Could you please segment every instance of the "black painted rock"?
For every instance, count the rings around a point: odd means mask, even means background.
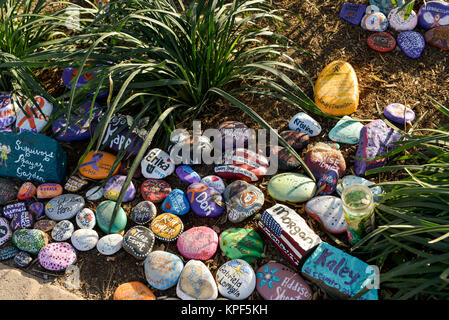
[[[8,260],[15,257],[19,252],[19,251],[16,247],[12,246],[9,246],[5,248],[0,250],[0,261],[3,261]]]
[[[152,231],[148,228],[141,226],[135,226],[128,230],[125,234],[123,238],[123,249],[129,253],[137,259],[144,260],[150,253],[154,245],[155,237]]]
[[[3,205],[7,203],[16,199],[18,193],[17,189],[17,185],[13,182],[6,179],[0,178],[0,205]]]
[[[33,259],[29,254],[23,251],[21,251],[14,257],[14,261],[19,267],[24,268],[30,265]]]

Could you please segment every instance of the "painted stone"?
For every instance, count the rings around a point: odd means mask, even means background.
[[[47,100],[43,97],[39,96],[33,96],[39,108],[32,102],[30,101],[21,109],[18,110],[17,117],[15,125],[19,132],[25,131],[29,131],[35,133],[40,132],[45,126],[47,124],[53,110],[53,105]]]
[[[295,131],[293,130],[287,130],[283,131],[279,134],[290,146],[297,151],[301,150],[307,146],[310,140],[308,135],[304,133]]]
[[[150,289],[142,283],[137,281],[133,281],[131,282],[123,283],[116,289],[113,296],[113,300],[156,300],[156,297]]]
[[[145,277],[150,286],[159,290],[165,290],[175,286],[183,269],[184,264],[180,258],[174,254],[164,251],[152,251],[146,258],[144,262],[144,269]]]
[[[285,148],[280,146],[273,146],[270,151],[271,156],[274,157],[270,159],[277,157],[278,164],[280,169],[282,170],[291,171],[297,168],[301,165],[299,161]]]
[[[24,211],[14,216],[12,220],[11,221],[11,229],[14,231],[21,229],[32,228],[34,222],[33,215],[27,211]]]
[[[108,232],[110,221],[111,223],[112,216],[116,203],[115,201],[107,200],[102,202],[97,206],[96,211],[96,219],[98,227],[106,234],[113,233],[117,233],[122,231],[125,229],[127,222],[127,217],[125,212],[121,206],[119,208],[116,215],[114,222],[112,223],[111,232]]]
[[[342,7],[339,15],[342,19],[347,21],[355,25],[360,25],[362,17],[364,16],[366,8],[366,6],[362,4],[346,3],[344,3]]]
[[[64,68],[62,75],[62,79],[65,86],[70,90],[71,90],[73,84],[78,72],[78,68],[67,67],[69,68]],[[75,86],[78,89],[88,84],[89,81],[94,79],[96,74],[101,70],[96,70],[89,72],[85,72],[85,69],[83,69],[84,74],[81,74]],[[102,88],[97,95],[97,99],[101,99],[107,97],[108,93],[108,88]],[[93,93],[89,93],[88,96],[93,96]],[[89,66],[88,62],[85,67]]]
[[[124,236],[122,244],[123,245],[123,249],[137,259],[144,260],[150,253],[153,247],[155,240],[155,236],[151,230],[143,226],[134,226],[127,231]]]
[[[316,136],[320,134],[322,129],[319,123],[311,117],[305,113],[301,112],[292,117],[289,122],[289,128],[294,131],[297,132],[306,134],[310,137],[312,137]]]
[[[425,39],[427,43],[431,45],[439,48],[445,50],[449,50],[449,26],[439,26],[439,27],[428,30],[425,34]]]
[[[64,194],[50,200],[45,206],[45,212],[48,218],[56,221],[67,220],[71,219],[73,217],[80,211],[84,208],[85,203],[84,198],[78,195],[72,194]]]
[[[169,213],[162,213],[152,220],[150,226],[156,238],[165,241],[173,241],[177,239],[179,235],[183,232],[184,226],[182,220],[177,216],[173,214]]]
[[[215,300],[218,296],[218,289],[214,278],[209,270],[203,262],[196,260],[190,260],[185,266],[181,273],[177,284],[176,291],[177,296],[183,300]]]
[[[110,200],[115,201],[117,200],[125,182],[127,176],[121,175],[115,175],[108,180],[104,187],[104,197]],[[127,189],[122,202],[127,202],[132,201],[135,197],[136,193],[136,189],[132,181],[131,181]]]
[[[442,1],[428,1],[422,5],[419,10],[418,15],[418,21],[420,26],[424,29],[430,29],[435,28],[441,26],[449,26],[449,3]]]
[[[27,131],[19,133],[9,132],[0,132],[0,176],[7,177],[16,178],[23,181],[30,181],[41,183],[52,182],[57,183],[61,183],[65,180],[67,162],[66,153],[62,147],[57,141],[42,134],[37,134]]]
[[[178,129],[172,133],[171,140],[173,143],[169,146],[168,151],[172,160],[177,164],[202,164],[202,155],[210,155],[213,149],[213,146],[209,138],[206,136],[194,134],[195,135],[191,135],[186,131],[180,130],[180,133],[175,133]]]
[[[221,194],[223,193],[225,189],[225,185],[223,181],[219,176],[214,175],[210,175],[201,179],[201,183],[207,185],[205,186],[213,188]]]
[[[183,166],[178,166],[176,169],[176,173],[182,182],[190,184],[201,181],[201,178],[198,173],[193,170],[190,166],[186,165],[181,165]]]
[[[73,224],[68,220],[62,220],[55,225],[51,233],[51,237],[56,241],[61,242],[70,239],[75,229]]]
[[[367,39],[367,43],[370,48],[376,51],[384,53],[393,51],[396,47],[396,40],[390,33],[386,32],[375,32],[370,35]]]
[[[9,224],[8,220],[2,217],[0,217],[0,246],[1,246],[7,242],[12,236],[12,231]]]
[[[405,4],[405,0],[370,0],[370,5],[377,6],[381,12],[387,15],[389,14],[391,10],[397,7],[400,7]]]
[[[95,186],[91,188],[86,192],[86,196],[87,200],[92,201],[96,201],[102,198],[104,194],[104,188],[100,188],[99,186]]]
[[[408,18],[406,20],[405,17],[405,9],[400,11],[399,12],[399,8],[395,8],[390,11],[390,12],[388,16],[388,19],[390,27],[396,31],[408,31],[413,30],[416,26],[418,22],[418,17],[415,11],[412,10]]]
[[[223,164],[216,165],[214,169],[215,173],[219,176],[226,179],[243,180],[248,182],[252,181],[256,181],[267,173],[269,164],[269,160],[263,155],[247,149],[237,149],[233,152],[224,156]]]
[[[264,194],[259,188],[244,181],[240,180],[236,180],[227,186],[224,192],[223,196],[225,200],[227,211],[229,221],[236,223],[240,222],[251,216],[260,210],[264,203]]]
[[[8,246],[0,250],[0,261],[3,261],[11,259],[15,257],[19,252],[19,251],[16,247],[12,246]]]
[[[326,172],[319,180],[317,183],[317,190],[319,190],[317,194],[318,195],[328,195],[334,193],[336,189],[338,183],[339,177],[338,173],[334,170],[329,170],[331,171]]]
[[[122,176],[123,175],[127,176],[129,173],[131,169],[128,163],[126,162],[124,162],[120,167],[119,172]],[[138,179],[142,178],[142,175],[141,170],[136,170],[133,175],[133,179]]]
[[[94,212],[90,209],[88,208],[84,208],[76,214],[76,223],[79,228],[84,229],[92,229],[94,228],[96,224],[96,220]]]
[[[34,223],[33,229],[37,229],[42,231],[44,232],[48,232],[50,231],[54,228],[57,223],[55,221],[47,219],[43,219]]]
[[[215,276],[219,293],[226,298],[233,300],[242,300],[248,298],[253,292],[256,286],[256,276],[251,266],[245,261],[240,259],[236,259],[227,262],[219,267]]]
[[[4,205],[9,202],[15,200],[17,196],[17,187],[15,183],[6,179],[0,178],[0,205]],[[1,167],[1,163],[0,161],[0,165]]]
[[[217,249],[218,245],[218,236],[216,232],[212,229],[205,226],[199,227],[194,227],[187,230],[180,235],[177,241],[177,247],[182,256],[188,259],[201,260],[207,260],[211,258],[215,253]]]
[[[3,216],[7,218],[8,219],[13,219],[14,217],[15,216],[23,212],[26,212],[27,210],[26,206],[24,202],[15,202],[17,203],[10,204],[3,207]]]
[[[169,184],[163,180],[153,179],[146,179],[141,186],[141,192],[142,196],[145,200],[150,201],[154,203],[158,203],[163,201],[168,195],[172,190]]]
[[[72,244],[77,250],[82,251],[88,251],[96,247],[99,237],[97,231],[90,229],[76,229],[78,230],[74,231],[71,237],[71,242]]]
[[[155,148],[150,150],[146,156],[142,159],[141,164],[142,175],[148,179],[162,179],[172,174],[175,170],[175,163],[166,152],[157,148]]]
[[[150,201],[141,201],[143,202],[139,202],[135,207],[134,206],[131,212],[131,218],[135,223],[140,224],[146,224],[150,222],[157,214],[157,210],[155,205]]]
[[[175,189],[166,197],[161,206],[162,211],[165,212],[171,213],[177,215],[182,215],[187,214],[190,210],[190,205],[183,191],[179,189]]]
[[[48,183],[40,185],[37,188],[37,198],[40,199],[45,199],[54,198],[62,194],[63,190],[62,186],[60,184],[54,183]]]
[[[64,189],[69,192],[73,192],[74,193],[80,191],[83,187],[87,185],[88,183],[87,181],[77,176],[71,176],[68,180],[64,186]]]
[[[304,208],[306,213],[313,218],[322,224],[327,231],[334,234],[340,234],[346,232],[347,228],[347,224],[344,216],[342,203],[341,199],[333,196],[319,196],[312,199],[307,202]]]
[[[362,29],[369,31],[383,32],[384,31],[388,28],[388,21],[386,15],[381,12],[371,12],[373,13],[368,13],[364,15],[361,21],[361,25]]]
[[[313,197],[316,191],[316,186],[315,182],[311,179],[301,174],[288,172],[276,175],[271,178],[268,184],[267,190],[269,195],[273,198],[279,201],[285,201],[295,203],[304,202],[308,200]]]
[[[420,57],[425,47],[425,40],[421,33],[414,31],[405,31],[400,33],[397,37],[397,43],[400,48],[405,55],[412,59],[416,59]]]
[[[222,123],[218,126],[218,130],[222,137],[222,149],[226,151],[239,148],[247,148],[250,142],[251,141],[255,141],[256,138],[255,131],[249,128],[244,124],[240,122],[236,121],[227,121]]]
[[[15,264],[22,268],[25,268],[30,265],[33,259],[29,254],[23,251],[20,251],[14,258],[14,260]]]
[[[0,128],[4,128],[8,127],[16,121],[16,113],[19,109],[17,103],[13,100],[9,94],[3,94],[1,95],[0,96]]]
[[[385,117],[392,121],[403,125],[408,121],[413,121],[415,118],[415,114],[413,110],[399,103],[394,103],[387,105],[388,106],[384,109],[384,113]]]
[[[220,248],[223,253],[230,259],[240,259],[244,260],[249,263],[253,263],[258,259],[262,257],[263,251],[263,242],[261,237],[255,230],[244,228],[232,228],[224,231],[220,234],[219,241]]]
[[[90,151],[86,156],[79,168],[79,173],[85,177],[92,179],[99,180],[107,178],[107,177],[112,169],[113,164],[116,159],[115,155],[102,151]],[[112,173],[112,175],[115,175],[119,169],[120,163]]]
[[[301,271],[303,276],[315,283],[332,295],[341,298],[348,298],[353,296],[358,293],[361,289],[365,287],[365,283],[371,283],[367,278],[375,274],[375,270],[370,266],[364,262],[324,242],[322,242],[305,262],[302,267]],[[378,290],[374,288],[369,291],[358,299],[362,300],[378,300]]]
[[[30,213],[34,214],[33,215],[33,218],[36,220],[42,217],[44,213],[44,204],[40,202],[34,202],[30,204],[28,208]]]
[[[20,200],[25,200],[33,198],[36,194],[37,190],[35,186],[30,182],[25,182],[20,188],[18,192],[17,197]]]
[[[372,159],[382,155],[389,151],[393,150],[395,147],[393,144],[401,139],[401,134],[393,129],[388,127],[382,120],[378,119],[366,124],[361,131],[360,140],[356,153],[356,158],[367,159]],[[386,158],[381,158],[381,159],[369,161],[364,161],[355,159],[354,163],[354,167],[356,175],[364,175],[366,170],[381,167],[386,163]]]
[[[112,255],[118,252],[122,247],[123,236],[119,234],[109,234],[99,239],[96,246],[97,250],[103,255]]]
[[[261,296],[266,300],[312,300],[312,291],[310,287],[299,274],[295,272],[291,269],[277,262],[270,262],[260,267],[256,273],[256,289]]]
[[[186,193],[191,208],[194,213],[202,217],[215,217],[219,216],[223,213],[225,204],[222,201],[222,196],[216,190],[205,185],[201,183],[194,183],[189,186]]]
[[[335,170],[339,176],[343,176],[346,169],[346,163],[344,158],[340,150],[335,150],[331,148],[326,144],[320,142],[309,146],[305,153],[304,160],[306,164],[309,168],[317,180],[318,180],[326,173],[330,170]]]
[[[27,252],[36,256],[42,248],[47,245],[49,239],[48,238],[47,234],[40,230],[32,229],[21,229],[14,232],[12,237],[12,241],[15,246],[20,250]]]
[[[65,242],[57,242],[55,243],[51,243],[47,245],[39,252],[38,259],[41,266],[48,270],[53,271],[65,270],[67,268],[75,262],[77,257],[75,249],[69,243]]]
[[[352,185],[359,184],[364,185],[370,188],[371,192],[372,192],[374,201],[378,202],[381,198],[381,195],[385,193],[382,187],[380,186],[375,186],[374,187],[375,183],[366,179],[365,178],[352,175],[348,175],[344,177],[343,177],[338,185],[336,190],[340,197],[344,189]]]
[[[358,144],[360,136],[360,132],[364,125],[359,122],[354,120],[349,116],[345,116],[340,120],[339,120],[335,126],[330,130],[329,134],[329,138],[333,141],[342,143],[353,144]]]
[[[348,115],[356,111],[359,103],[359,92],[357,76],[354,69],[348,62],[338,60],[330,63],[321,71],[315,84],[315,102],[320,109],[324,113],[336,116],[341,116]]]

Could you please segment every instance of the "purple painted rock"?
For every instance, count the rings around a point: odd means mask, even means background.
[[[11,221],[11,229],[14,231],[21,229],[27,229],[32,228],[34,222],[33,217],[33,215],[27,211],[24,211],[20,213],[14,216],[14,217]]]
[[[256,138],[254,130],[250,129],[244,124],[240,122],[236,121],[227,121],[222,123],[218,127],[218,129],[221,134],[222,138],[222,146],[223,150],[232,150],[238,148],[247,148],[249,141]]]
[[[182,215],[186,214],[190,211],[190,207],[189,202],[186,197],[183,191],[179,189],[175,189],[166,197],[161,206],[162,211],[178,215]]]
[[[223,181],[219,176],[214,175],[210,175],[203,178],[202,177],[201,183],[205,184],[206,186],[214,188],[217,191],[221,194],[223,193],[225,189],[225,185]]]
[[[11,95],[7,94],[5,95],[0,95],[0,128],[2,129],[7,127],[14,123],[16,120],[16,112],[18,108],[17,104],[13,101],[12,102]]]
[[[217,249],[218,245],[218,236],[216,232],[212,229],[205,226],[199,227],[194,227],[182,233],[179,237],[177,241],[177,247],[182,256],[188,259],[203,260],[207,260],[211,258],[215,253]]]
[[[157,212],[156,206],[150,201],[141,201],[143,202],[139,202],[135,207],[134,206],[131,212],[131,218],[135,223],[140,224],[144,224],[148,223],[156,216]]]
[[[240,180],[236,180],[227,186],[223,195],[226,203],[227,212],[229,221],[236,223],[243,221],[260,210],[264,203],[264,194],[259,188],[244,181]]]
[[[115,175],[109,179],[104,188],[104,197],[115,202],[118,198],[127,177],[123,175]],[[131,181],[125,194],[122,202],[127,202],[132,201],[135,197],[136,193],[136,189],[134,185]]]
[[[318,192],[318,195],[328,195],[334,193],[337,187],[339,177],[338,173],[334,170],[329,170],[331,171],[326,172],[319,180],[317,184],[317,190],[322,190]]]
[[[76,76],[79,70],[75,68],[64,68],[62,75],[63,84],[70,90],[71,90],[73,84]],[[93,79],[100,70],[96,70],[91,72],[85,72],[86,70],[84,69],[84,74],[80,75],[80,76],[76,84],[77,89],[82,87],[86,85],[89,81]],[[105,88],[100,90],[97,96],[97,99],[105,98],[108,94],[108,89]],[[88,96],[91,97],[95,94],[89,92]],[[92,89],[96,91],[96,88]]]
[[[366,6],[362,4],[346,3],[344,3],[342,7],[339,15],[342,19],[347,21],[355,25],[360,25],[362,18],[365,14]]]
[[[405,9],[400,11],[399,12],[399,8],[395,8],[390,11],[390,12],[388,16],[388,19],[390,27],[396,31],[406,31],[413,30],[416,26],[418,22],[418,17],[415,11],[412,10],[408,18],[406,20],[405,17]]]
[[[419,10],[418,15],[418,21],[420,26],[425,29],[430,29],[435,28],[441,26],[449,26],[449,3],[440,1],[428,1],[427,3],[423,4]]]
[[[279,134],[290,146],[297,151],[301,150],[308,145],[309,141],[310,140],[308,135],[304,133],[291,130],[287,130],[283,131]]]
[[[398,45],[405,55],[411,58],[416,59],[420,57],[424,49],[425,45],[425,40],[423,36],[419,32],[411,31],[406,31],[399,34],[397,38],[397,43]]]
[[[23,251],[21,251],[14,257],[14,261],[19,267],[24,268],[30,265],[33,259],[30,254],[27,253]]]
[[[48,244],[43,248],[39,251],[38,258],[39,262],[45,269],[53,271],[65,270],[69,266],[73,264],[76,260],[76,251],[69,243],[63,242],[58,243],[52,243]]]
[[[193,170],[189,165],[182,165],[177,167],[176,172],[177,176],[179,177],[182,182],[190,184],[198,182],[201,182],[201,178],[198,173]]]
[[[401,134],[397,132],[393,129],[388,127],[382,120],[378,119],[373,121],[366,125],[364,127],[361,131],[360,140],[356,153],[356,158],[372,159],[382,155],[395,148],[393,144],[401,139]],[[386,158],[382,158],[375,160],[368,161],[356,160],[354,162],[354,166],[356,175],[364,175],[366,170],[381,167],[386,163]]]
[[[310,169],[317,180],[318,180],[326,173],[331,170],[335,170],[339,176],[343,176],[346,169],[346,163],[344,158],[340,150],[335,150],[326,144],[320,142],[309,146],[306,152],[305,157],[305,163]]]
[[[26,212],[27,210],[26,206],[24,202],[19,202],[15,203],[4,206],[3,211],[3,215],[8,219],[13,219],[14,217],[15,216],[23,212]]]
[[[190,203],[191,208],[193,212],[200,216],[205,217],[216,217],[222,214],[224,210],[224,204],[222,201],[222,197],[218,191],[201,183],[194,183],[189,186],[187,190],[187,197]]]
[[[2,217],[0,217],[0,246],[1,246],[9,240],[12,236],[12,231],[9,224],[8,220]]]
[[[427,43],[431,45],[439,48],[445,50],[449,50],[449,26],[442,26],[428,30],[425,34],[425,39]]]
[[[256,273],[256,289],[261,296],[266,300],[312,300],[312,290],[300,275],[289,268],[277,262],[270,262],[260,267]]]
[[[33,202],[28,206],[29,212],[33,214],[34,219],[36,220],[42,217],[44,213],[44,204],[40,202]]]
[[[367,39],[367,43],[370,48],[376,51],[384,53],[389,52],[390,52],[395,49],[396,45],[396,40],[390,33],[386,32],[378,32],[371,34]]]
[[[392,121],[403,125],[408,121],[413,121],[415,118],[415,114],[413,110],[399,103],[392,103],[394,104],[390,104],[384,109],[384,113],[385,117]]]
[[[3,205],[7,203],[16,199],[18,193],[16,184],[8,179],[0,178],[0,205]]]
[[[339,234],[347,232],[347,224],[344,216],[342,202],[340,198],[332,196],[320,196],[311,199],[306,203],[305,208],[306,213],[316,220],[322,224],[327,231],[333,234]]]
[[[172,190],[169,184],[163,180],[155,179],[146,179],[141,186],[141,192],[142,196],[145,200],[150,201],[154,203],[158,203],[163,201],[168,195]]]

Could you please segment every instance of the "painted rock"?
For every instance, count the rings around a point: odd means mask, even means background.
[[[36,220],[42,217],[44,213],[44,204],[40,202],[34,202],[30,204],[28,208],[30,213],[34,214],[33,215],[33,218]]]
[[[361,289],[365,287],[366,283],[372,283],[367,279],[375,274],[375,270],[370,266],[364,262],[324,242],[322,242],[315,250],[311,256],[304,263],[301,270],[303,276],[307,278],[321,287],[331,295],[341,298],[348,298],[353,296],[358,293]],[[358,299],[361,300],[378,300],[378,290],[374,288]]]
[[[72,244],[77,250],[82,251],[88,251],[96,247],[97,243],[99,239],[98,233],[94,230],[90,229],[79,229],[75,231],[74,231],[71,237],[71,242]]]
[[[215,173],[219,176],[226,179],[243,180],[248,182],[252,181],[256,181],[267,173],[269,164],[269,160],[263,155],[247,149],[237,149],[231,154],[225,155],[224,163],[216,165],[214,169]]]
[[[50,231],[54,228],[57,223],[55,221],[47,219],[43,219],[34,223],[33,229],[37,229],[42,231],[44,232],[48,232]]]
[[[162,213],[152,220],[150,227],[156,238],[165,241],[173,241],[177,239],[179,235],[183,232],[184,226],[182,220],[177,216],[173,214],[169,213]]]
[[[108,229],[111,222],[112,216],[116,204],[117,203],[113,201],[107,200],[102,202],[97,206],[96,211],[96,218],[98,226],[104,233],[109,234]],[[120,206],[118,210],[114,222],[112,223],[111,232],[109,233],[116,233],[120,232],[125,229],[127,222],[127,217],[125,212],[121,206]]]
[[[381,198],[381,195],[385,193],[381,186],[375,186],[374,187],[375,183],[366,179],[365,178],[352,175],[348,175],[344,177],[343,177],[339,184],[337,186],[337,193],[341,196],[342,193],[344,189],[352,185],[359,184],[369,187],[373,195],[374,201],[378,202]]]
[[[113,296],[113,300],[156,300],[156,297],[150,289],[142,283],[137,281],[133,281],[131,282],[123,283],[116,289]]]
[[[157,148],[153,148],[155,149],[150,150],[146,156],[142,159],[141,164],[142,175],[148,179],[162,179],[172,174],[175,170],[175,163],[166,152]]]
[[[9,126],[15,122],[16,120],[16,111],[20,110],[17,104],[12,100],[10,95],[8,94],[3,94],[1,95],[0,96],[0,128],[5,128]]]
[[[312,300],[312,291],[310,287],[299,274],[287,267],[277,262],[270,262],[260,267],[256,273],[256,288],[259,294],[266,300]]]
[[[157,210],[155,205],[150,201],[141,201],[143,202],[139,202],[136,206],[132,208],[131,214],[131,218],[135,223],[140,224],[145,224],[150,222],[157,214]]]
[[[170,138],[170,143],[173,144],[177,144],[181,142],[190,138],[191,136],[191,135],[187,130],[183,129],[176,129],[171,133]]]
[[[120,165],[119,173],[126,176],[128,175],[131,169],[129,164],[126,162],[124,163],[122,163],[121,167]],[[133,175],[133,179],[138,179],[142,178],[142,175],[141,170],[136,170]]]
[[[64,69],[62,75],[62,79],[65,86],[71,91],[72,85],[73,85],[79,69],[70,67]],[[80,75],[77,82],[75,86],[77,89],[87,85],[89,81],[94,79],[96,74],[101,70],[96,70],[89,72],[84,72],[87,70],[83,69],[84,73]],[[97,96],[97,99],[105,98],[108,94],[108,90],[109,89],[105,88],[100,90]],[[93,96],[93,94],[89,92],[88,96]],[[90,66],[87,63],[86,66]],[[94,88],[95,90],[98,88]]]
[[[181,273],[177,284],[176,291],[177,296],[183,300],[215,300],[218,295],[218,289],[212,274],[203,262],[196,260],[190,260],[185,266]]]
[[[145,180],[141,186],[141,192],[142,196],[145,200],[150,201],[154,203],[158,203],[163,201],[168,195],[172,190],[169,184],[163,180],[153,179]]]
[[[323,143],[319,142],[317,144],[311,145],[308,148],[305,154],[304,160],[306,164],[309,168],[317,180],[330,170],[335,170],[339,176],[343,176],[346,169],[346,163],[341,151],[332,149],[327,145]]]
[[[346,232],[347,228],[347,224],[344,215],[343,210],[342,203],[341,199],[333,196],[320,196],[312,199],[307,202],[304,208],[307,213],[313,218],[322,224],[327,231],[334,234],[340,234]]]
[[[177,247],[182,256],[188,259],[201,260],[207,260],[211,258],[215,253],[217,249],[218,245],[218,236],[216,232],[212,229],[205,226],[199,227],[194,227],[182,233],[179,237],[177,241]]]
[[[170,145],[168,150],[170,154],[171,159],[177,164],[202,164],[202,155],[210,155],[214,147],[213,146],[210,140],[207,136],[199,135],[191,135],[186,131],[180,135],[176,134],[174,135],[179,137],[171,139],[173,141],[179,141]]]
[[[254,290],[256,286],[256,276],[251,266],[245,261],[240,259],[236,259],[227,262],[221,266],[218,269],[215,277],[219,293],[226,298],[233,300],[242,300],[248,298]]]
[[[315,182],[311,179],[302,174],[294,173],[287,172],[276,175],[271,178],[268,184],[267,190],[269,195],[273,198],[279,201],[284,201],[296,203],[300,202],[304,202],[310,199],[315,194],[316,190],[316,186]]]
[[[236,223],[243,221],[260,210],[264,203],[264,194],[259,188],[244,181],[240,180],[236,180],[227,186],[223,195],[226,205],[228,217],[229,221]]]
[[[189,186],[187,190],[187,199],[189,200],[192,211],[196,214],[202,217],[216,217],[222,214],[224,210],[224,204],[222,201],[222,196],[216,190],[205,185],[201,183],[194,183]]]
[[[32,229],[21,229],[14,232],[12,237],[12,241],[15,246],[20,250],[27,252],[36,256],[42,248],[46,246],[49,240],[47,234],[40,230]]]
[[[309,137],[313,137],[319,135],[322,129],[319,123],[311,117],[305,113],[301,112],[297,114],[289,121],[289,128],[295,132],[307,134]]]
[[[370,5],[377,6],[381,12],[387,15],[389,14],[391,10],[397,7],[400,7],[405,4],[405,0],[370,0]]]
[[[408,121],[413,121],[415,118],[415,114],[412,109],[409,108],[399,103],[388,104],[387,106],[384,110],[384,113],[385,117],[392,121],[403,125]]]
[[[359,122],[354,120],[349,116],[345,116],[340,120],[339,120],[335,126],[330,130],[329,134],[329,138],[333,141],[350,144],[358,144],[360,136],[360,132],[364,125]]]
[[[63,190],[62,186],[60,184],[52,183],[48,183],[40,185],[37,188],[37,198],[40,199],[45,199],[54,198],[62,194]]]
[[[368,159],[372,159],[382,155],[389,151],[393,150],[395,147],[393,144],[401,139],[401,134],[393,129],[388,127],[382,120],[378,119],[366,124],[361,131],[360,141],[356,153],[356,158]],[[386,158],[381,159],[369,161],[355,160],[354,165],[356,175],[364,175],[366,170],[381,167],[386,163]]]
[[[367,43],[370,48],[376,51],[384,53],[393,51],[396,47],[396,40],[390,33],[386,32],[375,32],[370,35],[367,39]]]
[[[153,287],[159,290],[165,290],[175,286],[183,269],[184,265],[182,261],[179,257],[174,254],[164,251],[152,251],[146,258],[144,262],[144,269],[145,277],[148,283]]]
[[[439,27],[428,30],[425,34],[425,39],[427,43],[431,45],[439,48],[445,50],[449,50],[449,26],[439,26]],[[447,16],[448,18],[449,20],[449,16]]]
[[[329,64],[321,71],[315,84],[315,102],[320,109],[325,113],[336,116],[341,116],[348,115],[356,111],[359,103],[359,93],[357,76],[352,66],[347,62],[337,60]]]
[[[84,208],[85,203],[84,198],[78,195],[72,194],[64,194],[52,199],[46,204],[45,208],[45,212],[48,218],[56,221],[67,220],[71,219],[73,217],[80,211]]]
[[[278,164],[280,169],[282,170],[291,171],[296,168],[297,168],[301,165],[299,161],[285,148],[280,146],[273,146],[270,151],[272,158],[277,157]]]
[[[308,135],[304,133],[295,131],[293,130],[286,130],[284,131],[283,131],[279,134],[291,147],[297,151],[301,150],[308,145],[309,141],[310,140]]]
[[[441,26],[449,26],[449,5],[447,2],[439,1],[428,1],[423,4],[419,10],[418,15],[418,21],[420,26],[424,29],[430,29],[435,28]]]
[[[369,31],[374,31],[381,32],[385,31],[388,27],[388,21],[386,15],[381,12],[371,12],[373,13],[368,13],[364,15],[361,21],[361,25],[362,29]]]
[[[414,31],[404,31],[398,35],[397,39],[397,43],[400,48],[405,55],[411,58],[416,59],[420,57],[425,47],[425,40],[421,33]]]
[[[388,19],[390,27],[396,31],[406,31],[413,30],[416,26],[418,22],[418,17],[415,11],[412,10],[408,18],[406,20],[405,17],[405,9],[400,11],[399,12],[399,8],[395,8],[390,11],[390,12],[388,16]]]
[[[9,202],[15,200],[17,196],[17,187],[15,183],[6,179],[0,178],[0,205],[4,205]],[[1,167],[1,162],[0,165]]]
[[[341,9],[339,16],[343,19],[355,25],[360,25],[362,18],[365,14],[366,6],[362,4],[346,3],[344,3]]]
[[[13,219],[14,217],[15,216],[23,212],[25,212],[28,210],[27,209],[24,202],[15,202],[17,203],[10,204],[3,207],[3,216],[7,218],[8,219]]]
[[[96,246],[97,250],[103,255],[112,255],[118,252],[122,247],[123,236],[119,234],[109,234],[99,239]]]
[[[104,188],[104,196],[105,198],[113,201],[117,200],[125,182],[127,176],[121,175],[115,175],[109,179]],[[136,193],[136,189],[134,185],[131,181],[124,195],[123,202],[127,202],[132,201],[135,197]]]
[[[104,194],[104,188],[100,188],[99,186],[94,186],[86,192],[86,196],[87,200],[92,201],[96,201],[102,198]]]
[[[125,251],[127,252],[137,259],[144,260],[150,253],[153,247],[155,240],[155,236],[151,230],[143,226],[134,226],[127,231],[124,236],[122,244]]]
[[[198,173],[193,170],[190,166],[186,165],[181,165],[183,166],[178,166],[176,169],[176,173],[182,182],[190,184],[201,181],[201,178]]]
[[[64,242],[58,243],[51,243],[45,246],[39,253],[38,258],[39,262],[44,268],[48,270],[55,271],[64,270],[75,262],[77,257],[75,249],[68,243]]]
[[[338,173],[334,170],[329,170],[331,171],[326,172],[319,180],[317,183],[317,190],[322,190],[316,195],[328,195],[334,193],[336,189],[338,183],[339,177]]]
[[[96,220],[94,212],[90,209],[88,208],[84,208],[76,214],[76,223],[79,228],[84,229],[92,229],[94,228],[96,224]]]
[[[70,239],[74,231],[74,225],[68,220],[62,220],[56,224],[51,233],[51,237],[56,241],[62,242],[67,240]]]
[[[29,254],[23,251],[21,251],[14,257],[14,261],[16,264],[17,265],[22,268],[25,268],[30,265],[33,259]]]
[[[2,217],[0,217],[0,246],[1,246],[7,242],[12,236],[12,231],[9,224],[8,220]]]
[[[165,212],[171,213],[177,215],[182,215],[186,214],[190,211],[190,207],[189,202],[186,197],[183,191],[179,189],[175,189],[166,197],[161,206],[162,211]]]
[[[79,168],[79,173],[85,177],[98,180],[105,179],[109,174],[112,169],[113,164],[116,159],[115,155],[102,151],[90,151],[86,156]],[[112,173],[112,175],[115,175],[119,169],[120,163]]]
[[[64,186],[64,189],[69,192],[73,192],[74,193],[80,191],[83,187],[87,185],[88,183],[87,181],[79,177],[75,176],[71,176],[68,180]]]
[[[24,211],[14,216],[12,220],[11,221],[11,229],[14,231],[20,229],[32,228],[34,221],[33,216],[30,212]]]
[[[34,133],[38,133],[44,128],[48,121],[53,110],[53,105],[47,100],[43,97],[39,96],[33,96],[39,108],[31,101],[26,104],[23,109],[18,110],[16,122],[15,126],[18,128],[19,132],[26,131],[30,131]]]
[[[0,250],[0,261],[3,261],[11,259],[15,257],[19,252],[19,251],[16,247],[12,246],[8,246]]]
[[[220,248],[223,253],[230,259],[240,259],[244,260],[249,263],[253,263],[258,259],[262,257],[263,251],[263,242],[261,236],[255,231],[251,229],[243,228],[232,228],[224,231],[220,234],[219,241]]]
[[[222,138],[222,149],[226,151],[238,148],[247,148],[251,140],[254,144],[256,138],[255,131],[249,128],[244,124],[240,122],[236,121],[227,121],[222,123],[218,126],[218,130],[221,134]]]
[[[20,200],[25,200],[33,198],[36,194],[37,190],[35,186],[30,182],[25,182],[20,188],[18,192],[17,197]]]
[[[219,176],[214,175],[210,175],[201,179],[201,183],[207,185],[205,186],[210,187],[214,189],[220,193],[221,194],[223,193],[225,189],[225,185],[223,181]]]

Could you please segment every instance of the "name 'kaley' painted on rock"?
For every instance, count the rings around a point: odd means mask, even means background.
[[[345,284],[350,285],[354,283],[360,277],[360,273],[354,271],[347,267],[343,267],[346,261],[346,258],[335,259],[329,258],[335,254],[327,250],[329,249],[324,249],[318,259],[314,261],[314,265],[319,265],[325,267],[336,275],[343,279],[348,279],[343,281]]]

